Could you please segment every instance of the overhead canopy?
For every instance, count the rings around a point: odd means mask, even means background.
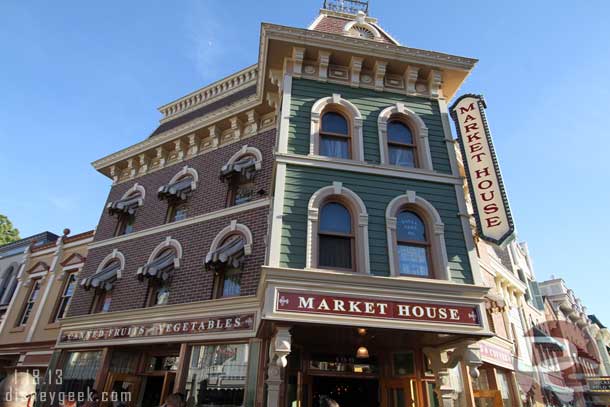
[[[205,265],[207,269],[211,269],[213,270],[224,267],[232,267],[237,268],[241,266],[245,258],[245,240],[242,236],[229,240],[215,250],[207,254],[205,261]]]
[[[537,345],[546,346],[553,350],[561,352],[565,350],[565,345],[554,338],[548,335],[540,329],[536,327],[533,328],[534,336],[534,341]]]
[[[141,280],[145,277],[150,278],[156,278],[165,281],[170,277],[170,273],[175,267],[176,253],[172,250],[168,250],[149,263],[139,269],[137,273],[138,278]]]
[[[114,261],[109,264],[104,268],[97,273],[89,277],[85,278],[81,280],[80,285],[86,290],[93,288],[108,291],[112,290],[114,281],[116,280],[121,267],[120,263],[118,261]]]
[[[136,209],[143,204],[142,195],[138,192],[129,196],[120,200],[108,203],[107,207],[110,214],[113,215],[117,213],[134,214]]]
[[[160,187],[158,191],[158,195],[160,199],[166,199],[173,198],[183,200],[187,198],[189,192],[191,192],[194,188],[194,184],[192,176],[186,176],[172,183],[169,183]]]
[[[248,156],[232,163],[224,165],[221,170],[220,177],[223,181],[231,178],[235,176],[241,176],[248,180],[253,178],[257,170],[257,163],[255,158],[251,156]]]

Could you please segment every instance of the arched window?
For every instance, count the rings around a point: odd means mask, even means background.
[[[262,195],[266,192],[263,190],[258,190],[254,179],[257,173],[262,167],[262,153],[257,149],[246,145],[233,155],[225,165],[221,168],[220,178],[227,183],[228,187],[227,196],[227,206],[231,206],[238,205],[249,202],[255,199],[257,195]]]
[[[380,114],[378,118],[378,123],[379,141],[381,164],[399,166],[405,168],[419,168],[433,171],[431,155],[428,138],[428,129],[423,120],[414,112],[406,107],[401,102],[397,104],[384,109]]]
[[[172,178],[169,183],[160,187],[158,191],[158,195],[159,199],[165,199],[168,203],[168,208],[167,212],[166,223],[169,223],[185,219],[187,216],[187,208],[188,210],[187,200],[188,196],[196,189],[198,178],[198,173],[192,168],[186,166]]]
[[[318,266],[322,268],[335,268],[353,270],[354,265],[353,258],[354,229],[352,223],[352,216],[349,210],[342,204],[338,202],[332,201],[327,203],[321,208],[318,235],[319,243]]]
[[[322,116],[322,122],[320,132],[320,139],[319,154],[323,156],[336,158],[351,159],[351,139],[348,122],[342,114],[332,110],[325,112]]]
[[[321,188],[312,195],[309,201],[308,208],[307,244],[306,249],[306,268],[318,268],[360,272],[368,274],[370,272],[368,238],[368,214],[364,203],[360,197],[352,191],[344,187],[341,182],[334,182],[333,185]]]
[[[143,187],[136,183],[127,191],[125,193],[121,199],[113,202],[109,202],[107,206],[110,215],[116,215],[118,220],[115,232],[115,236],[125,235],[133,232],[136,218],[135,214],[138,207],[142,206],[145,195],[145,191]]]
[[[415,191],[408,191],[405,195],[398,196],[389,203],[386,212],[386,219],[389,265],[392,276],[406,276],[435,278],[449,280],[449,275],[448,261],[444,238],[444,226],[440,217],[434,206],[424,199],[416,195]]]
[[[354,104],[344,99],[338,94],[333,94],[332,97],[321,98],[313,104],[311,115],[310,144],[310,155],[314,155],[342,159],[350,159],[360,161],[364,160],[363,138],[362,125],[363,120],[360,112]]]
[[[388,156],[388,164],[404,167],[417,167],[417,161],[416,146],[413,135],[409,127],[403,122],[399,120],[393,119],[387,124]]]
[[[148,280],[148,293],[145,306],[150,306],[165,305],[169,303],[170,289],[171,279],[174,271],[180,267],[180,261],[182,257],[182,248],[179,242],[168,236],[164,241],[155,248],[151,254],[146,264],[138,269],[136,275],[140,281]]]
[[[115,249],[115,250],[100,262],[96,273],[88,277],[82,279],[80,283],[81,287],[86,290],[94,289],[94,296],[91,308],[91,313],[102,313],[109,312],[112,300],[112,292],[115,282],[120,279],[125,263],[125,259],[122,253]]]
[[[216,236],[206,257],[205,262],[206,269],[214,272],[214,281],[213,298],[219,298],[237,296],[241,295],[242,277],[244,264],[247,256],[251,254],[253,237],[249,229],[244,225],[232,221],[230,225],[226,227]]]
[[[429,267],[429,242],[427,237],[426,226],[424,222],[418,214],[410,210],[402,210],[397,217],[397,252],[400,275],[407,275],[425,277],[429,277],[431,273]]]

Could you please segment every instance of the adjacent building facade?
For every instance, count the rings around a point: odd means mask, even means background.
[[[0,334],[0,352],[3,356],[3,369],[6,374],[16,370],[28,372],[42,380],[46,373],[59,332],[60,321],[67,313],[78,277],[87,255],[87,245],[92,241],[93,231],[71,236],[67,236],[68,230],[61,237],[48,233],[41,235],[42,239],[31,239],[24,252],[22,262],[19,267],[12,301],[6,312]]]

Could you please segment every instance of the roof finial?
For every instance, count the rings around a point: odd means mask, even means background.
[[[368,13],[369,0],[324,0],[324,9],[344,13],[352,14],[357,15],[361,12],[367,15]]]

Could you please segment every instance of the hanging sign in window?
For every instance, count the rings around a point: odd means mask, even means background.
[[[462,155],[478,229],[478,233],[481,238],[495,244],[502,245],[513,235],[514,227],[510,210],[486,118],[484,110],[486,106],[482,96],[467,94],[459,98],[451,108],[451,115],[456,125]]]

